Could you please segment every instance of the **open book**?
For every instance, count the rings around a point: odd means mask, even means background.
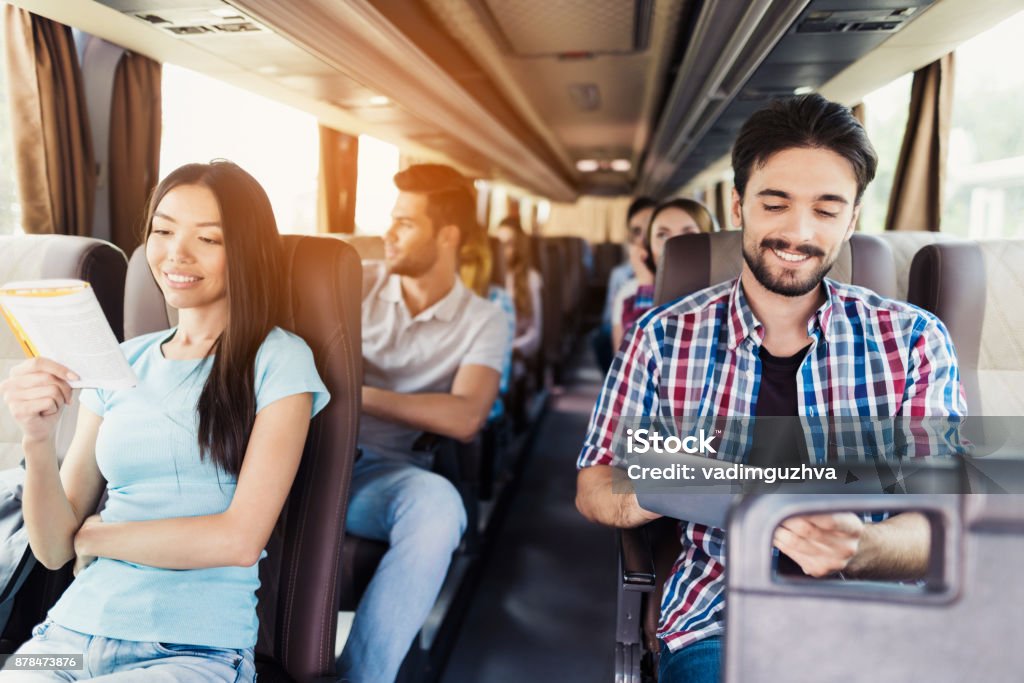
[[[8,283],[0,287],[0,311],[28,357],[45,357],[62,364],[77,374],[82,379],[68,383],[75,388],[121,389],[136,386],[137,377],[125,358],[90,285],[83,280],[40,280]]]

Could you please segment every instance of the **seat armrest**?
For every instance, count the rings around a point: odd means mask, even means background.
[[[479,479],[482,444],[480,433],[470,443],[463,443],[451,438],[432,433],[425,433],[414,443],[413,451],[433,454],[433,470],[456,483],[467,482],[477,483]]]
[[[645,527],[627,529],[620,529],[619,536],[620,566],[621,570],[620,581],[623,588],[629,591],[650,592],[654,590],[656,579],[653,554]]]

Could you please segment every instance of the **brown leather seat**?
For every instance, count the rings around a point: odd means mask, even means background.
[[[979,242],[942,242],[925,246],[915,256],[911,266],[908,296],[909,301],[936,314],[946,325],[956,348],[970,415],[1024,415],[1024,347],[1020,344],[1024,329],[1024,284],[1019,269],[1024,260],[1024,240],[987,240]]]
[[[319,373],[331,393],[331,402],[312,421],[299,471],[260,568],[259,613],[260,629],[256,662],[261,680],[330,681],[335,673],[335,645],[341,549],[358,426],[362,377],[361,330],[361,262],[354,248],[333,236],[283,236],[285,274],[280,286],[282,304],[279,325],[303,337],[313,351]],[[125,307],[126,328],[132,336],[167,328],[175,322],[174,312],[167,310],[140,248],[131,258]]]
[[[657,271],[655,302],[660,304],[685,296],[712,285],[737,277],[742,269],[742,231],[727,231],[678,236],[666,242],[663,260]],[[876,236],[857,233],[845,245],[828,277],[868,288],[883,296],[892,298],[898,294],[892,253],[887,244]]]
[[[563,291],[567,285],[564,265],[566,257],[564,245],[556,239],[534,237],[543,281],[543,310],[542,345],[544,362],[549,366],[556,366],[561,364],[563,357],[563,337],[565,333],[563,303],[566,297]]]
[[[366,260],[381,260],[385,258],[385,252],[384,241],[382,237],[374,235],[363,235],[345,234],[338,236],[354,247],[361,259]]]
[[[607,285],[612,270],[622,262],[625,258],[625,252],[622,244],[611,242],[602,242],[593,246],[594,262],[594,271],[592,275],[592,283],[603,286]]]

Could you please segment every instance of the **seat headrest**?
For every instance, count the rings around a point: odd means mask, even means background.
[[[150,333],[167,329],[177,324],[177,311],[166,305],[162,292],[153,277],[146,258],[145,245],[141,245],[134,250],[128,264],[124,297],[124,322],[125,338],[129,339]]]
[[[678,236],[668,240],[657,272],[655,302],[659,305],[688,295],[715,284],[739,277],[743,263],[741,230]],[[896,282],[892,252],[883,241],[872,235],[854,234],[844,246],[829,275],[832,279],[868,288],[883,296],[894,297],[896,292]]]
[[[343,235],[337,235],[342,239],[354,247],[359,256],[363,260],[383,260],[385,257],[385,249],[383,237],[378,236],[345,234]]]
[[[80,279],[90,284],[109,324],[118,340],[123,339],[122,303],[125,283],[126,259],[124,253],[116,246],[102,240],[87,237],[52,235],[37,235],[0,236],[0,284],[12,281],[43,279]],[[16,466],[22,458],[20,429],[6,408],[0,403],[0,470]],[[22,348],[6,324],[0,321],[0,379],[6,378],[10,368],[24,360]],[[75,423],[75,412],[63,418],[57,436],[57,450],[61,458],[69,445]]]

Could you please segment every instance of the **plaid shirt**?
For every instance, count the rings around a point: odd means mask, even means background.
[[[762,365],[758,355],[765,334],[737,280],[719,284],[650,311],[639,322],[614,361],[592,415],[588,432],[577,467],[600,465],[623,466],[622,454],[613,452],[613,441],[622,418],[645,416],[677,417],[754,416]],[[825,279],[826,300],[808,322],[807,331],[812,343],[798,371],[798,413],[807,418],[874,416],[893,418],[966,415],[966,408],[954,348],[945,328],[935,316],[908,304],[886,299],[870,291]],[[683,521],[680,525],[682,550],[664,586],[658,635],[673,651],[723,631],[725,533],[720,529]]]

